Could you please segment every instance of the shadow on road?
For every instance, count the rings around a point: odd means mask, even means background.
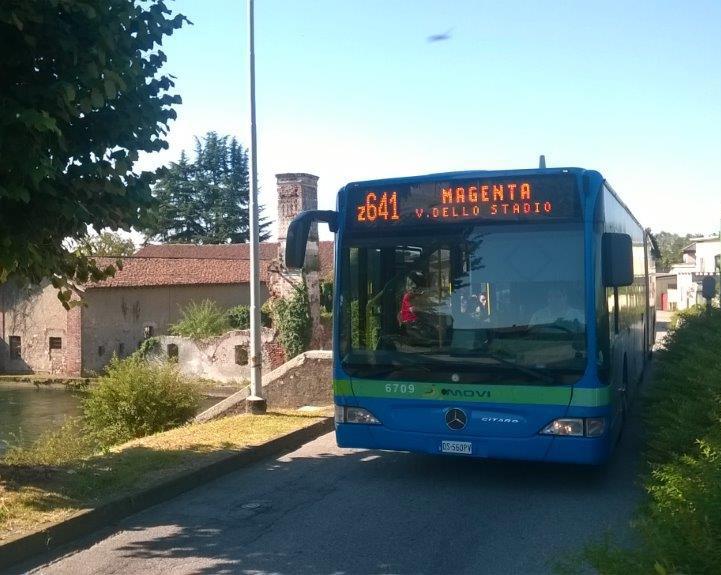
[[[469,459],[374,451],[338,450],[331,433],[287,456],[231,475],[123,521],[113,537],[109,531],[81,543],[86,549],[40,569],[44,573],[250,573],[254,574],[483,573],[550,573],[550,564],[589,539],[597,539],[604,530],[624,531],[640,494],[636,483],[639,425],[632,420],[611,463],[605,469]]]

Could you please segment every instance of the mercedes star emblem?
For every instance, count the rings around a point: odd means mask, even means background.
[[[448,427],[453,430],[459,430],[463,429],[466,425],[467,421],[467,417],[466,413],[462,410],[457,408],[451,408],[446,412],[445,416],[445,420]]]

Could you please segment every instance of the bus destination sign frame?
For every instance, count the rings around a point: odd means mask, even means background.
[[[575,174],[550,174],[513,177],[507,176],[436,180],[413,183],[401,183],[362,184],[347,190],[347,228],[356,231],[374,229],[405,228],[429,225],[437,226],[447,224],[504,222],[581,221],[581,204]]]

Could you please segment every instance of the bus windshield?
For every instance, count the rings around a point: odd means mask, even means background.
[[[342,252],[341,332],[340,341],[342,367],[350,376],[400,380],[479,383],[574,383],[585,369],[586,361],[583,267],[583,231],[578,223],[547,226],[471,226],[433,237],[354,238],[347,241]]]

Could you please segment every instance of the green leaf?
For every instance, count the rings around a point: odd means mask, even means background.
[[[112,100],[116,97],[117,93],[114,82],[110,79],[108,77],[104,82],[105,95],[108,100]]]
[[[65,84],[64,86],[65,98],[68,103],[73,102],[71,101],[75,100],[76,95],[76,91],[74,87],[70,84]]]
[[[84,256],[67,251],[63,239],[84,237],[89,224],[97,229],[139,226],[150,204],[152,176],[127,171],[121,180],[108,163],[95,161],[109,150],[123,149],[128,159],[125,168],[132,171],[134,159],[159,147],[168,118],[169,101],[160,102],[163,92],[152,82],[163,74],[164,57],[155,70],[146,63],[158,44],[176,30],[172,14],[154,10],[152,31],[148,29],[149,12],[162,1],[44,0],[40,1],[0,0],[0,20],[8,50],[2,56],[2,79],[0,83],[0,123],[12,129],[12,140],[0,156],[0,171],[3,175],[0,193],[0,274],[12,273],[33,283],[49,277],[58,277],[57,286],[66,286],[90,276],[101,277],[107,268],[92,267]],[[24,86],[21,102],[10,96],[17,86]],[[131,93],[133,98],[118,98],[120,93]],[[103,112],[86,118],[95,109]],[[112,186],[103,184],[112,177]]]
[[[105,100],[102,94],[100,88],[94,87],[91,92],[91,100],[93,107],[98,108],[104,107]]]

